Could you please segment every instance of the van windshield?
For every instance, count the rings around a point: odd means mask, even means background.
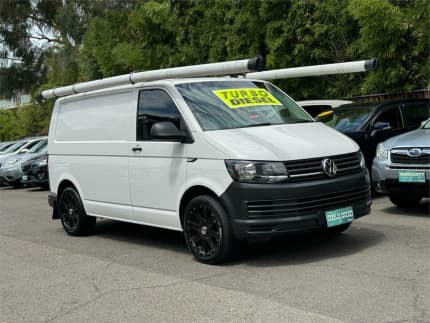
[[[268,83],[252,81],[239,80],[237,81],[213,81],[178,84],[176,87],[188,105],[204,131],[261,126],[280,124],[288,124],[314,121],[308,114],[289,97],[277,88]]]

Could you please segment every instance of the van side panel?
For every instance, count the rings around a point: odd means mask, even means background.
[[[55,193],[62,178],[69,177],[78,183],[82,200],[88,214],[95,215],[115,216],[119,218],[128,218],[131,214],[130,196],[129,192],[128,159],[129,142],[134,128],[132,122],[135,122],[133,115],[137,101],[137,93],[133,90],[95,95],[78,97],[61,102],[57,108],[55,134],[50,133],[49,160],[49,167],[52,184],[51,188]],[[108,215],[107,210],[111,210]]]

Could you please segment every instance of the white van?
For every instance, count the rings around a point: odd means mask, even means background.
[[[154,226],[183,232],[189,248],[198,261],[211,264],[223,262],[232,255],[239,241],[268,238],[294,231],[325,230],[332,233],[338,233],[346,229],[353,220],[369,213],[371,202],[369,176],[357,144],[346,136],[314,120],[288,96],[269,82],[237,78],[214,77],[163,80],[116,87],[63,97],[56,101],[50,126],[48,147],[50,188],[49,203],[54,208],[53,217],[60,218],[67,233],[71,235],[84,235],[94,231],[96,217]]]

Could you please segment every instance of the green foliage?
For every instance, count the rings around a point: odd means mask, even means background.
[[[361,92],[365,93],[410,90],[426,87],[429,81],[429,55],[430,45],[429,38],[430,4],[427,0],[407,1],[402,1],[397,5],[387,0],[352,0],[348,6],[348,10],[360,26],[359,35],[349,50],[357,56],[371,56],[378,57],[380,61],[380,69],[375,73],[370,73],[361,85]]]
[[[419,89],[429,85],[430,63],[429,59],[430,45],[430,3],[426,0],[268,0],[260,1],[236,0],[1,0],[0,5],[0,54],[11,54],[20,59],[21,63],[0,69],[0,96],[11,97],[23,91],[30,91],[34,98],[43,89],[135,71],[222,61],[262,55],[268,68],[290,67],[332,63],[376,57],[381,62],[378,72],[282,80],[275,82],[296,99],[337,98],[373,93]],[[46,133],[52,103],[36,102],[47,106],[39,109],[35,106],[15,112],[1,112],[0,133],[7,133],[13,137],[29,134]],[[43,47],[31,40],[38,37],[44,40]]]
[[[14,108],[9,110],[0,110],[0,141],[7,141],[16,139],[24,136],[25,132],[20,121],[18,113]]]
[[[4,141],[13,140],[28,136],[36,136],[47,135],[49,128],[49,123],[52,110],[52,104],[46,103],[42,105],[36,104],[29,105],[16,109],[0,110],[0,141]]]

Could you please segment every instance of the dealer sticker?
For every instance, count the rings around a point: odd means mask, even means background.
[[[214,90],[213,93],[231,109],[246,107],[268,105],[283,105],[277,99],[266,90],[261,88],[239,88],[237,89],[230,89]]]

